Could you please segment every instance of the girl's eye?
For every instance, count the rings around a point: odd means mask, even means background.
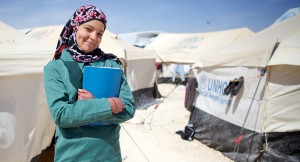
[[[85,29],[88,31],[91,31],[91,29],[86,27]]]

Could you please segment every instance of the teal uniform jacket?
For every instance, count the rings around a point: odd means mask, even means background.
[[[55,146],[55,162],[120,162],[121,158],[119,139],[120,123],[121,123],[134,117],[135,109],[134,100],[130,89],[124,75],[122,77],[119,97],[126,107],[118,114],[113,114],[109,103],[108,98],[93,99],[85,100],[77,100],[77,89],[82,87],[82,83],[80,79],[82,72],[75,71],[77,69],[82,71],[84,63],[79,63],[73,60],[69,52],[65,50],[61,54],[61,59],[50,61],[44,68],[44,81],[48,105],[52,118],[56,125],[56,132],[55,137],[56,141]],[[91,63],[92,66],[109,67],[117,67],[121,68],[121,66],[112,60],[99,59],[99,61]],[[101,125],[91,126],[88,124],[98,121],[112,123],[109,125]],[[79,65],[79,67],[73,68],[71,68]]]

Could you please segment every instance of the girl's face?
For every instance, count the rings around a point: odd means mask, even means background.
[[[92,51],[98,47],[101,42],[105,29],[104,28],[104,24],[101,22],[97,20],[91,20],[79,26],[76,35],[76,40],[78,45],[80,49],[86,53],[88,53]]]

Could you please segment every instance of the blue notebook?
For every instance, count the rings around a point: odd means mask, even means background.
[[[122,69],[117,68],[105,67],[85,66],[83,70],[83,89],[84,89],[92,93],[95,98],[104,98],[115,97],[119,97],[121,78],[123,72]],[[91,125],[109,125],[109,123],[99,121],[94,123],[88,124]]]

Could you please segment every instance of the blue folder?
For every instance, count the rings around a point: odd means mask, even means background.
[[[122,69],[117,68],[105,67],[85,66],[83,70],[83,89],[84,89],[92,93],[95,98],[104,98],[115,97],[119,97],[120,88],[122,72],[123,72]],[[100,121],[97,121],[97,122],[89,124],[90,125],[109,125],[109,123]]]

